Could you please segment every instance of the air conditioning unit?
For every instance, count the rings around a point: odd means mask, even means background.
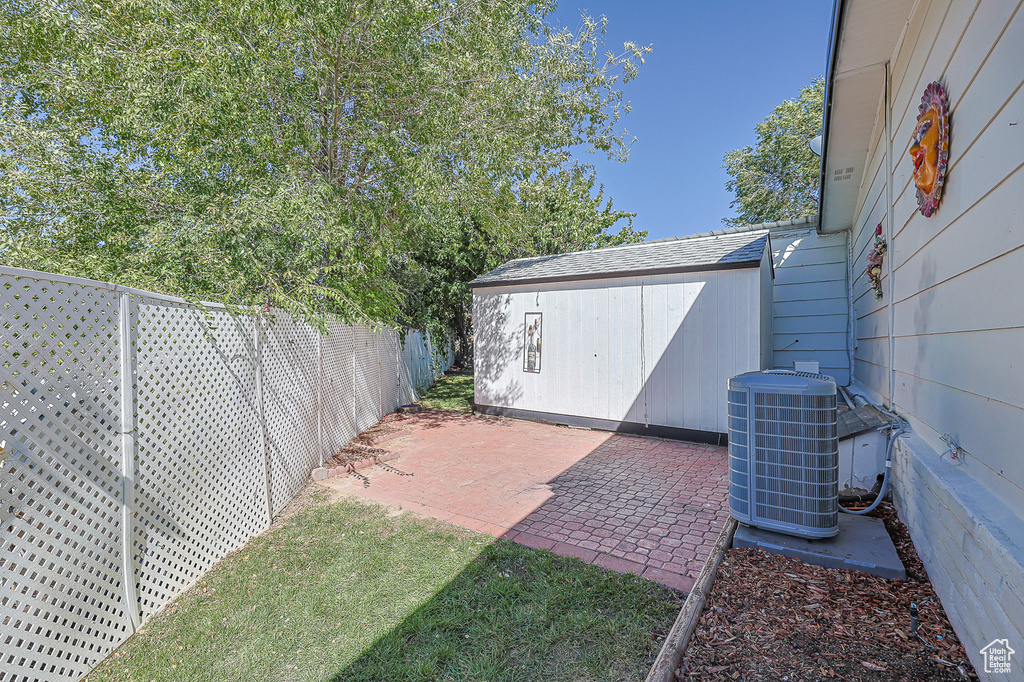
[[[747,373],[731,378],[728,385],[730,513],[738,521],[756,527],[805,538],[824,538],[838,534],[838,453],[836,383],[831,377],[819,374],[780,370]]]

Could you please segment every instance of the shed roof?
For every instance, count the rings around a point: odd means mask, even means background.
[[[560,254],[512,260],[468,283],[472,288],[533,283],[554,282],[699,271],[752,268],[758,266],[768,245],[769,235],[767,230],[729,234],[717,234],[642,243]]]

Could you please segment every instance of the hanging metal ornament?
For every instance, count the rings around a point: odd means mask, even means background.
[[[908,153],[913,160],[913,174],[919,210],[926,217],[932,216],[937,209],[940,201],[948,163],[949,129],[949,109],[947,96],[940,82],[936,81],[926,86],[919,109],[919,113]]]

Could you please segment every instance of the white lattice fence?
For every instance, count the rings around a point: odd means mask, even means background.
[[[356,423],[357,432],[361,432],[378,421],[383,415],[380,404],[379,366],[377,354],[377,342],[372,330],[356,327],[352,329],[355,361],[354,372],[354,388]]]
[[[136,436],[133,510],[132,556],[142,619],[148,618],[199,578],[212,564],[266,527],[268,520],[265,465],[262,447],[253,319],[235,318],[225,311],[142,297],[132,297],[136,336]]]
[[[329,325],[329,335],[323,339],[323,356],[324,383],[322,396],[324,452],[325,458],[330,457],[357,435],[355,405],[355,366],[353,328],[333,320]]]
[[[408,331],[401,347],[398,368],[399,404],[407,404],[416,400],[418,394],[416,389],[415,376],[417,372],[416,368],[409,362],[415,358],[412,352],[417,340],[413,331]]]
[[[263,325],[262,361],[264,381],[263,389],[269,453],[273,511],[277,512],[295,495],[309,477],[309,472],[321,462],[317,423],[318,344],[320,334],[308,324],[294,320],[283,314],[277,314],[272,325]]]
[[[410,396],[402,399],[403,403],[416,399],[426,391],[434,382],[438,376],[451,366],[453,359],[450,354],[435,355],[434,349],[427,335],[417,330],[408,330],[406,335],[402,351],[402,362],[399,369],[400,375],[400,380],[404,394]]]
[[[381,412],[388,414],[395,411],[402,403],[400,396],[400,378],[398,366],[400,361],[401,347],[401,340],[399,334],[393,330],[383,330],[377,337],[378,356],[380,371],[381,403],[382,401]]]
[[[3,448],[0,523],[3,527],[3,545],[0,557],[0,680],[31,679],[77,679],[87,672],[133,631],[121,578],[124,568],[120,306],[118,294],[82,283],[3,277],[0,281],[0,359],[0,444]]]
[[[270,320],[231,315],[220,306],[197,306],[176,299],[102,283],[0,267],[0,448],[0,523],[5,531],[0,556],[0,682],[78,679],[220,559],[262,530],[307,480],[311,469],[399,404],[416,398],[448,364],[418,332],[409,332],[403,348],[397,334],[329,321],[329,336],[280,313]]]
[[[423,386],[429,386],[432,382],[432,350],[428,339],[424,337],[420,336],[417,340],[414,350],[416,354],[416,385],[418,390]]]

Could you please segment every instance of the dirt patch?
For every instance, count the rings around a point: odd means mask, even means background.
[[[871,514],[883,518],[908,575],[908,581],[888,580],[852,571],[824,568],[753,549],[733,549],[726,553],[676,680],[779,680],[796,681],[830,679],[845,680],[963,680],[977,677],[945,614],[907,532],[889,504]],[[912,632],[911,603],[919,609],[918,635]]]
[[[324,467],[331,468],[339,467],[375,456],[386,454],[386,450],[375,445],[387,437],[401,430],[403,422],[408,421],[411,416],[399,413],[388,414],[376,424],[355,437],[324,462]]]

